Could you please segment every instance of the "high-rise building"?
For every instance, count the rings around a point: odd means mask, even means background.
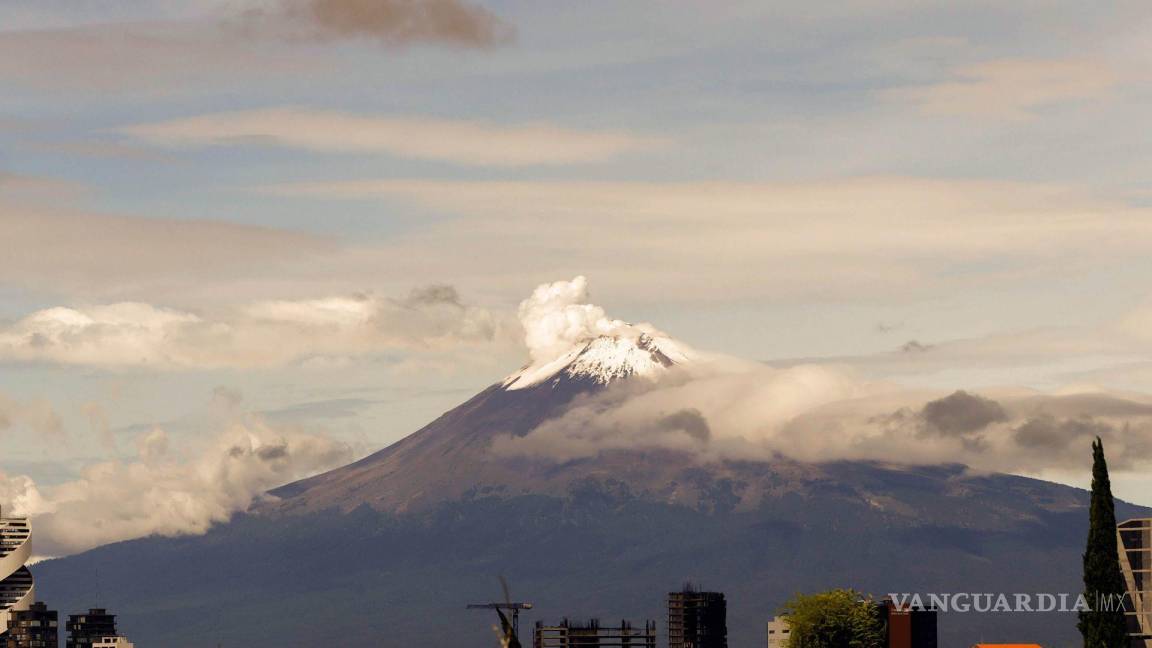
[[[68,637],[65,648],[91,648],[98,642],[104,638],[117,636],[115,620],[115,615],[109,614],[102,608],[93,608],[83,614],[70,615],[67,624]]]
[[[17,517],[5,518],[0,510],[0,638],[5,635],[11,613],[28,609],[34,601],[35,589],[32,574],[25,565],[31,554],[31,529],[27,518]]]
[[[886,599],[876,604],[877,614],[884,623],[887,640],[886,648],[938,648],[937,630],[937,609],[914,607],[907,603],[899,607],[891,599]]]
[[[558,625],[549,626],[537,621],[534,632],[533,648],[656,648],[655,621],[649,621],[645,623],[643,630],[633,627],[628,621],[622,621],[619,626],[601,626],[599,621],[594,619],[585,623],[573,623],[565,619]]]
[[[698,591],[689,583],[681,591],[668,593],[668,632],[669,648],[727,648],[726,603],[723,593]]]
[[[1127,624],[1130,640],[1130,648],[1152,648],[1152,518],[1127,520],[1117,525],[1119,559],[1128,595],[1124,600]]]
[[[49,610],[46,604],[42,602],[35,602],[27,610],[11,611],[8,623],[8,633],[5,640],[0,642],[0,647],[7,648],[58,648],[58,613],[54,610]]]

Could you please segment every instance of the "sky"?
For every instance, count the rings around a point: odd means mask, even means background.
[[[1105,395],[1141,403],[1152,390],[1152,287],[1147,279],[1152,240],[1152,134],[1142,126],[1152,107],[1152,19],[1143,3],[849,0],[844,2],[525,2],[506,0],[0,0],[0,429],[0,506],[64,515],[71,505],[123,499],[125,525],[101,540],[202,528],[242,508],[266,488],[346,462],[397,440],[529,360],[517,307],[538,285],[586,276],[588,302],[625,321],[651,323],[689,346],[787,371],[836,371],[860,385],[890,384],[924,396],[909,409],[957,390],[994,395],[1009,413],[995,423],[1020,436],[1027,396]],[[1119,458],[1117,493],[1151,506],[1147,462]],[[1084,476],[1064,462],[987,465],[1084,486]],[[64,527],[52,552],[82,549]],[[1077,412],[1120,426],[1114,410]],[[873,392],[837,388],[844,399]]]

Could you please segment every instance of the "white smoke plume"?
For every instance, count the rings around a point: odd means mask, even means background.
[[[538,365],[556,359],[580,343],[603,335],[637,336],[641,333],[657,336],[664,335],[649,324],[630,324],[621,320],[609,318],[604,309],[588,302],[589,298],[587,278],[578,276],[571,280],[539,285],[519,306],[518,315],[525,332],[525,342],[533,362]]]

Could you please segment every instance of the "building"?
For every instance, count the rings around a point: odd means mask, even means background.
[[[92,644],[93,648],[134,648],[134,644],[125,637],[121,636],[111,636],[109,637],[102,637],[96,642]]]
[[[767,623],[767,644],[768,648],[784,648],[789,638],[790,632],[790,627],[785,616],[777,616]]]
[[[727,648],[726,603],[723,593],[698,591],[689,583],[681,591],[668,593],[668,632],[669,648]]]
[[[1152,648],[1152,518],[1126,520],[1118,525],[1117,529],[1119,558],[1128,596],[1124,600],[1131,648]]]
[[[0,638],[5,636],[12,613],[29,609],[35,598],[35,589],[32,574],[25,565],[31,554],[31,529],[28,519],[24,517],[5,518],[0,510]]]
[[[622,621],[619,626],[601,626],[598,620],[593,619],[585,623],[573,623],[565,618],[559,625],[549,626],[537,621],[535,628],[533,644],[534,648],[656,648],[656,630],[654,621],[646,621],[643,630],[635,628],[627,621]]]
[[[27,610],[11,611],[8,623],[8,632],[4,641],[0,641],[0,648],[58,648],[58,611],[49,610],[44,602],[35,602]]]
[[[87,613],[74,615],[70,615],[67,624],[68,637],[65,648],[91,648],[104,638],[117,636],[115,620],[115,615],[108,614],[106,610],[101,608],[92,608]]]
[[[897,607],[889,598],[877,603],[877,614],[884,624],[887,638],[887,648],[938,648],[937,630],[937,610],[913,607],[906,603],[901,607]]]

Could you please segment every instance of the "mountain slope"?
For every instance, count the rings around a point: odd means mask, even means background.
[[[497,439],[522,436],[579,400],[656,377],[692,360],[673,341],[629,332],[588,338],[553,358],[534,363],[482,392],[396,444],[350,465],[276,490],[274,499],[200,537],[140,539],[36,566],[41,595],[63,609],[80,609],[93,602],[93,575],[99,572],[100,602],[121,614],[125,630],[142,644],[173,646],[380,646],[427,645],[475,648],[492,645],[491,619],[463,609],[465,604],[497,597],[496,577],[510,578],[516,595],[537,604],[527,620],[590,616],[663,619],[662,596],[689,578],[728,593],[730,635],[734,646],[763,644],[763,624],[793,592],[845,585],[872,592],[1078,592],[1079,558],[1086,527],[1085,492],[1019,476],[971,474],[961,466],[914,467],[860,462],[806,464],[779,457],[770,461],[705,461],[684,451],[607,450],[594,457],[561,462],[504,455],[491,449]],[[969,645],[977,640],[1041,642],[1053,648],[1075,643],[1075,615],[967,615],[941,617],[942,646]],[[1120,504],[1120,516],[1147,515],[1145,510]]]
[[[606,462],[560,466],[547,462],[495,455],[489,451],[492,440],[500,436],[523,436],[544,421],[560,413],[572,400],[597,391],[614,382],[630,378],[650,379],[688,358],[669,340],[659,341],[644,333],[633,335],[600,336],[583,342],[554,361],[528,366],[506,378],[397,443],[348,466],[272,491],[283,501],[267,508],[282,511],[316,511],[333,507],[347,511],[364,504],[383,511],[400,512],[423,509],[477,491],[564,493],[571,482],[592,473],[609,474],[618,467]],[[661,469],[654,479],[664,479],[666,471]]]

